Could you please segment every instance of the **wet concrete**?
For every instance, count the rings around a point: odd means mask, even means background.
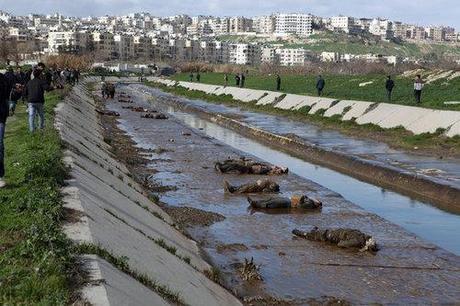
[[[176,111],[171,107],[164,109],[175,116],[167,120],[140,119],[140,114],[122,108],[120,103],[112,102],[107,105],[110,110],[118,111],[121,115],[120,128],[124,130],[144,149],[167,148],[173,151],[162,153],[160,159],[152,157],[151,167],[159,171],[155,176],[163,185],[175,185],[179,189],[161,194],[161,200],[170,206],[186,206],[206,210],[224,215],[226,219],[209,227],[194,227],[189,230],[193,238],[199,241],[214,261],[232,281],[232,286],[241,296],[252,295],[268,295],[284,300],[300,302],[313,298],[320,299],[327,295],[357,303],[445,303],[458,301],[460,297],[457,289],[460,281],[460,263],[459,258],[342,198],[339,194],[299,175],[315,170],[315,166],[270,149],[190,114]],[[254,176],[219,175],[212,168],[214,161],[245,154],[234,147],[249,151],[269,161],[277,160],[277,164],[297,163],[298,167],[291,167],[294,173],[274,179],[280,184],[283,195],[289,196],[295,193],[306,193],[323,201],[324,207],[321,213],[313,213],[281,211],[274,213],[250,211],[244,196],[230,196],[223,193],[222,182],[224,178],[235,184],[241,184],[259,178]],[[290,233],[293,228],[305,228],[312,225],[323,227],[354,227],[374,236],[382,249],[375,255],[363,254],[335,248],[329,245],[293,238]],[[251,257],[261,266],[260,272],[264,281],[245,285],[236,275],[235,265]],[[224,244],[246,245],[221,254],[218,250]],[[138,97],[135,104],[148,106],[148,102]],[[209,135],[234,145],[233,148],[208,136]],[[163,103],[153,104],[160,110],[165,107]],[[348,179],[341,183],[350,187]],[[191,136],[185,136],[183,132],[189,132]],[[323,175],[327,175],[327,169],[323,169]],[[333,175],[329,180],[337,180]]]

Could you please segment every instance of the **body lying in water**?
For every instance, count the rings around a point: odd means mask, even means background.
[[[247,199],[250,204],[252,208],[265,209],[275,209],[288,208],[311,209],[322,209],[322,202],[316,199],[312,199],[305,195],[297,196],[299,195],[295,195],[290,198],[282,197],[275,197],[267,199],[255,200],[249,197]]]
[[[296,236],[304,238],[308,240],[314,241],[327,242],[338,246],[344,248],[358,248],[361,252],[368,251],[376,252],[378,249],[377,245],[374,239],[369,235],[365,234],[358,230],[354,229],[327,229],[321,230],[315,227],[310,231],[302,231],[295,228],[292,233]]]
[[[228,193],[235,193],[239,194],[248,193],[274,193],[279,192],[280,189],[277,183],[267,179],[259,180],[253,183],[249,183],[239,186],[232,186],[228,181],[224,181],[224,191]]]
[[[288,168],[281,167],[270,165],[265,163],[257,162],[247,159],[242,158],[240,159],[229,159],[222,162],[215,162],[215,169],[221,173],[229,173],[246,174],[269,175],[280,175],[288,173]]]

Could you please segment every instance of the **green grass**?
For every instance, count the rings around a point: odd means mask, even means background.
[[[61,99],[60,92],[53,92],[47,95],[46,104],[47,128],[42,132],[38,132],[32,135],[28,132],[26,111],[25,106],[19,105],[16,115],[8,120],[5,142],[6,150],[6,178],[8,186],[0,192],[0,304],[5,305],[60,305],[72,302],[72,289],[76,284],[71,282],[71,277],[76,271],[77,266],[72,255],[72,246],[61,230],[61,222],[63,218],[62,200],[60,190],[67,175],[66,169],[62,162],[62,147],[58,134],[53,127],[53,108]]]
[[[158,87],[167,92],[193,99],[198,99],[219,104],[224,104],[238,107],[244,110],[254,111],[287,117],[291,119],[308,122],[324,128],[338,130],[347,135],[372,139],[388,143],[391,147],[413,150],[416,146],[418,151],[438,156],[445,156],[460,157],[460,136],[456,136],[451,138],[443,136],[441,130],[431,134],[428,133],[417,135],[412,134],[401,127],[390,129],[384,129],[376,125],[372,124],[359,125],[353,121],[341,121],[341,115],[329,117],[323,117],[319,112],[313,115],[308,114],[309,107],[305,107],[295,111],[279,109],[269,105],[258,105],[254,102],[250,103],[241,102],[233,99],[230,95],[223,95],[219,96],[206,94],[199,91],[189,90],[180,86],[172,87],[168,87],[163,85],[146,82],[147,85]]]
[[[386,102],[385,76],[372,74],[370,75],[324,75],[326,86],[323,92],[323,97],[334,98],[341,100],[356,100],[374,102]],[[439,80],[425,86],[422,96],[422,104],[417,106],[430,108],[460,110],[460,105],[444,105],[443,103],[447,101],[460,101],[460,77],[449,81],[443,80]],[[281,89],[285,93],[308,95],[317,95],[315,87],[316,81],[316,76],[312,75],[303,76],[301,75],[283,75]],[[394,87],[392,103],[406,105],[415,105],[413,94],[413,80],[398,75],[395,79],[395,89]],[[276,88],[275,75],[263,75],[249,74],[246,79],[245,87],[255,89],[274,91]],[[218,73],[201,73],[201,83],[223,85],[224,74]],[[182,73],[174,76],[174,80],[189,81],[188,73]],[[361,87],[358,84],[371,81],[374,83]],[[231,75],[230,76],[230,85],[235,86]]]

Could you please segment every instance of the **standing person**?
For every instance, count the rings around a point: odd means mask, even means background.
[[[322,96],[322,93],[325,86],[325,81],[321,75],[319,75],[317,79],[316,87],[318,95],[318,96]]]
[[[417,75],[417,77],[415,81],[414,82],[414,94],[417,105],[421,103],[421,97],[423,86],[424,88],[424,83],[421,77],[421,75]]]
[[[106,88],[107,94],[106,92],[107,98],[114,99],[115,95],[115,85],[112,83],[108,83]]]
[[[22,96],[22,85],[18,83],[16,83],[14,87],[11,89],[9,97],[9,112],[10,116],[13,115],[14,115],[17,103],[17,102]]]
[[[102,100],[103,99],[104,99],[108,98],[107,91],[107,86],[106,82],[102,82],[101,87]]]
[[[235,76],[235,82],[237,87],[239,87],[240,83],[240,77],[237,73]]]
[[[387,79],[385,86],[387,93],[387,101],[390,102],[391,102],[392,96],[392,92],[395,85],[394,81],[392,80],[391,76],[388,76]]]
[[[44,95],[45,91],[49,91],[53,89],[48,83],[47,81],[41,78],[42,70],[40,69],[35,69],[33,72],[33,80],[29,81],[25,87],[24,95],[27,99],[28,103],[29,119],[29,128],[30,132],[34,132],[36,128],[35,125],[35,117],[38,115],[40,119],[40,129],[44,129],[44,104],[45,100]]]
[[[241,73],[241,77],[240,86],[242,89],[245,85],[245,83],[246,77],[244,73]]]
[[[193,72],[192,71],[189,75],[189,81],[192,82],[193,82],[194,76]]]
[[[228,75],[229,74],[225,73],[224,78],[224,87],[227,87],[228,85]]]
[[[18,84],[17,79],[15,73],[13,72],[13,68],[12,66],[8,66],[7,71],[4,75],[8,83],[8,86],[9,90],[14,87],[17,82]]]
[[[80,72],[79,69],[75,69],[75,80],[76,84],[80,84],[79,83]]]
[[[276,77],[276,90],[279,91],[281,90],[281,78],[279,74],[277,74]]]
[[[4,138],[6,122],[8,115],[8,95],[9,83],[7,79],[4,75],[0,73],[0,188],[4,188],[6,184],[4,178],[5,174],[4,159]]]
[[[197,82],[200,82],[201,78],[201,76],[199,72],[197,72],[196,78]]]

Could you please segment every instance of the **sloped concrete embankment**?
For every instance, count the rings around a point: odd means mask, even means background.
[[[460,212],[460,190],[448,182],[432,177],[419,175],[412,172],[376,161],[372,161],[340,152],[335,150],[328,150],[308,143],[301,140],[272,133],[255,127],[248,124],[225,116],[220,114],[216,114],[199,107],[194,107],[179,100],[173,100],[178,107],[187,107],[187,111],[192,111],[207,119],[238,132],[246,136],[256,139],[265,144],[306,160],[316,163],[357,178],[377,185],[392,189],[407,195],[423,200],[427,200],[450,211]]]
[[[152,78],[152,80],[167,86],[180,86],[192,90],[201,91],[208,94],[219,95],[231,95],[233,99],[245,102],[257,102],[258,105],[272,105],[276,108],[287,110],[298,110],[302,108],[309,108],[308,114],[312,114],[323,113],[324,117],[340,116],[343,121],[353,120],[358,124],[373,124],[386,129],[392,128],[401,127],[415,134],[429,133],[433,133],[440,129],[445,130],[444,135],[451,137],[460,135],[460,111],[435,110],[417,107],[383,103],[375,103],[362,101],[342,100],[332,99],[290,94],[268,91],[194,83],[182,81],[178,82],[168,79]]]
[[[124,269],[113,265],[103,258],[93,255],[83,256],[84,263],[91,272],[91,282],[83,291],[83,297],[93,304],[100,305],[164,305],[177,303],[169,296],[176,296],[183,304],[194,305],[240,305],[239,301],[225,289],[208,279],[203,272],[212,267],[200,257],[200,250],[196,243],[186,237],[175,228],[171,219],[164,211],[145,197],[140,186],[132,179],[128,169],[117,161],[111,153],[111,148],[103,140],[103,128],[100,124],[94,101],[82,84],[75,87],[56,110],[56,125],[66,146],[65,160],[71,169],[71,178],[63,191],[65,205],[76,217],[73,223],[66,224],[64,228],[67,235],[78,244],[90,246],[112,256],[125,259]]]

